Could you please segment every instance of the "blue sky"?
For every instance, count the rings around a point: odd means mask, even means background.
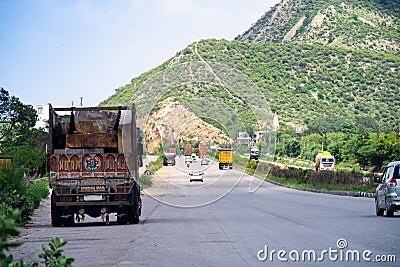
[[[265,12],[279,1],[276,0],[107,0],[0,0],[0,85],[27,104],[40,105],[51,103],[55,106],[78,105],[82,96],[84,105],[95,105],[114,93],[115,89],[128,83],[134,77],[159,65],[193,42],[203,39],[212,38],[232,40],[239,34],[245,31]]]

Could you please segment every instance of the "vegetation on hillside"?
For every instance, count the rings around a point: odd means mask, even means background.
[[[306,125],[312,128],[316,121],[331,121],[336,123],[327,126],[326,132],[335,131],[339,123],[353,123],[364,130],[375,131],[378,126],[380,132],[392,132],[398,128],[400,111],[397,104],[400,99],[398,92],[400,85],[399,75],[400,57],[395,55],[362,50],[350,50],[342,48],[332,48],[319,45],[308,45],[295,43],[281,44],[269,43],[265,44],[257,43],[230,42],[223,40],[210,39],[195,43],[179,53],[169,62],[199,62],[198,55],[192,51],[196,49],[203,59],[210,62],[218,62],[238,70],[251,79],[265,97],[272,111],[278,114],[281,124],[298,125]],[[132,80],[131,84],[123,87],[115,94],[101,104],[129,103],[134,93],[142,84],[145,79],[158,71],[162,71],[166,63],[152,71]],[[226,100],[230,98],[224,90],[210,90],[203,92],[213,99],[219,95]],[[178,98],[183,98],[181,88],[168,92]],[[148,101],[143,96],[135,102]],[[242,90],[241,95],[249,95],[248,91]],[[236,109],[240,109],[240,103],[235,103]],[[153,94],[157,95],[157,88],[153,88]],[[142,94],[151,94],[148,90]],[[199,89],[194,91],[199,94]]]
[[[250,42],[271,42],[294,41],[308,44],[315,43],[348,48],[373,50],[382,51],[389,51],[398,53],[400,49],[400,33],[399,29],[400,21],[400,2],[387,0],[351,0],[347,1],[337,0],[312,0],[290,1],[280,2],[267,12],[246,31],[242,34],[236,37],[236,40]]]

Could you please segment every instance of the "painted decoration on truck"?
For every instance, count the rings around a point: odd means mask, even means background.
[[[127,166],[125,160],[125,158],[123,154],[119,154],[117,157],[117,175],[120,176],[125,176],[125,174],[128,170],[127,171]]]
[[[80,156],[79,156],[75,154],[70,156],[69,169],[70,173],[70,177],[79,177],[81,169],[81,161]]]
[[[94,154],[92,155],[84,155],[82,158],[82,175],[87,177],[88,176],[93,176],[91,175],[98,176],[103,175],[103,159],[102,155],[98,154]]]
[[[107,177],[114,176],[117,169],[116,166],[117,164],[115,159],[115,155],[113,154],[107,154],[106,158],[104,162],[104,172],[105,172]]]
[[[58,169],[59,177],[68,177],[69,166],[69,162],[68,157],[67,155],[60,155],[58,161]]]
[[[56,155],[52,154],[54,155],[51,155],[50,160],[50,172],[57,172],[58,170],[57,164],[57,160],[58,160]]]
[[[57,164],[58,158],[55,154],[51,155],[50,160],[50,177],[52,178],[56,177],[58,172],[58,168]]]

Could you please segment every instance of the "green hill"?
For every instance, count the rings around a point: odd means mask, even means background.
[[[236,38],[236,40],[250,42],[290,42],[294,41],[308,44],[317,43],[332,46],[337,46],[358,49],[364,49],[382,51],[399,52],[400,46],[400,2],[389,0],[351,0],[347,1],[337,0],[302,0],[298,1],[288,0],[284,0],[279,3],[273,8],[267,12],[248,30]]]
[[[132,79],[131,83],[116,90],[115,94],[100,104],[102,105],[129,104],[134,94],[136,103],[148,111],[157,107],[153,107],[150,100],[157,98],[161,100],[171,97],[183,104],[187,103],[190,110],[203,118],[215,118],[214,110],[192,104],[195,97],[225,102],[228,108],[224,116],[229,116],[229,110],[238,114],[241,119],[247,123],[246,127],[255,128],[256,119],[249,114],[247,99],[252,99],[252,106],[257,105],[253,99],[264,97],[266,102],[260,100],[259,108],[266,108],[277,114],[282,125],[288,126],[301,125],[313,130],[319,125],[324,125],[324,131],[335,131],[344,125],[353,124],[360,130],[379,131],[389,132],[398,129],[400,122],[399,70],[400,66],[399,45],[399,1],[346,1],[346,8],[355,12],[339,11],[342,1],[315,1],[283,1],[268,12],[248,31],[237,37],[236,41],[208,39],[191,44],[172,58],[152,70]],[[145,82],[163,71],[179,66],[184,66],[183,73],[193,74],[191,65],[207,63],[230,67],[250,78],[258,90],[247,90],[245,86],[237,85],[233,94],[224,87],[224,81],[187,83],[174,85],[165,95],[162,90],[163,84],[147,87]],[[337,13],[333,32],[322,26],[332,19],[327,13],[333,6]],[[281,42],[301,17],[305,17],[301,25],[288,41]],[[314,25],[316,16],[324,17],[317,33],[310,25]],[[214,76],[209,67],[204,67],[205,75]],[[376,20],[380,21],[379,28],[370,25]],[[291,15],[286,18],[283,14],[289,10]],[[370,40],[375,40],[372,46],[367,46]],[[139,115],[143,117],[147,113],[139,111]],[[365,39],[366,34],[372,39]],[[322,38],[328,36],[328,41]]]

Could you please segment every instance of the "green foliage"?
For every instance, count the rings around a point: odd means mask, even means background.
[[[39,254],[39,258],[43,259],[45,264],[45,266],[63,266],[68,267],[66,266],[71,266],[75,259],[71,258],[67,258],[67,257],[63,255],[64,250],[61,248],[65,246],[67,242],[55,236],[49,244],[49,248],[44,245],[42,245],[42,247],[43,253]]]
[[[17,97],[9,95],[8,91],[3,88],[0,88],[0,149],[1,147],[1,142],[12,142],[15,138],[26,134],[29,130],[29,129],[35,125],[37,117],[37,113],[36,112],[31,105],[26,105],[21,102]]]
[[[301,158],[305,159],[314,160],[316,153],[322,150],[322,141],[325,145],[325,149],[334,155],[337,167],[343,167],[347,169],[360,169],[360,166],[373,166],[380,168],[389,162],[398,160],[398,157],[400,149],[400,136],[395,133],[382,134],[378,136],[377,134],[369,133],[356,134],[342,133],[329,133],[323,136],[315,135],[303,136],[300,141],[301,145],[303,148]],[[277,146],[277,150],[281,148],[283,146]]]
[[[294,42],[309,43],[320,43],[333,46],[338,46],[356,49],[371,49],[383,51],[398,51],[399,46],[400,34],[398,29],[399,21],[400,5],[398,1],[374,1],[352,0],[348,1],[334,0],[327,1],[323,0],[304,0],[300,1],[280,2],[263,16],[245,32],[237,37],[235,40],[255,42],[268,42],[281,43],[286,35],[301,18],[305,18],[302,24],[290,41]],[[323,17],[322,23],[318,26],[312,26],[312,22],[318,15]]]
[[[33,213],[34,209],[34,205],[32,199],[23,193],[16,190],[6,189],[0,191],[0,199],[2,204],[3,204],[1,212],[6,212],[0,215],[10,215],[9,212],[15,209],[20,209],[20,217],[18,218],[18,222],[23,223],[29,220]]]
[[[7,257],[4,253],[5,249],[7,251],[10,247],[15,247],[21,244],[22,243],[16,242],[11,242],[9,241],[9,237],[13,236],[17,236],[19,235],[21,231],[20,230],[15,223],[18,219],[20,215],[19,210],[14,210],[8,215],[10,216],[4,216],[0,214],[0,252],[1,252],[0,256],[0,260],[1,266],[4,266],[4,263],[9,261],[9,257]]]
[[[39,169],[46,161],[46,153],[35,148],[28,144],[24,144],[24,145],[12,148],[12,152],[10,153],[13,157],[13,162],[16,166],[20,166],[26,173],[33,176],[37,176]]]
[[[27,195],[31,200],[32,198],[33,205],[35,209],[39,207],[42,200],[48,197],[49,193],[49,181],[46,179],[37,179],[32,183],[27,186],[27,190],[26,191]]]
[[[10,216],[13,210],[18,209],[20,212],[19,222],[23,223],[30,219],[35,208],[38,208],[42,199],[48,196],[49,192],[48,184],[48,180],[37,180],[27,183],[24,178],[23,172],[16,168],[9,169],[3,168],[0,172],[0,215]]]
[[[141,189],[147,188],[151,186],[152,184],[152,175],[157,171],[163,166],[163,156],[159,155],[155,161],[150,162],[146,169],[146,171],[140,178],[140,183]]]
[[[281,127],[288,128],[287,123],[293,124],[306,125],[310,128],[309,132],[322,134],[334,131],[354,132],[354,125],[358,132],[376,131],[378,126],[381,132],[390,132],[398,128],[398,111],[394,104],[400,101],[400,96],[397,89],[400,85],[398,69],[400,59],[399,55],[379,53],[373,51],[355,50],[311,44],[287,43],[278,45],[274,43],[261,44],[257,43],[230,42],[223,40],[209,40],[201,41],[188,47],[197,46],[197,50],[203,59],[229,66],[239,71],[250,78],[259,89],[259,94],[267,99],[270,109],[278,114]],[[165,97],[172,96],[178,101],[182,103],[191,99],[195,96],[208,99],[215,99],[225,103],[231,110],[227,109],[228,119],[234,112],[241,121],[250,122],[245,127],[254,128],[255,120],[243,105],[218,86],[201,83],[197,83],[190,86],[178,86],[176,90],[172,90]],[[159,67],[132,80],[132,83],[124,87],[124,102],[130,101],[134,91],[142,85],[144,80],[151,74],[164,69]],[[200,117],[216,118],[216,114],[210,114],[212,108],[202,109],[200,104],[196,110],[192,110]],[[117,93],[101,104],[118,104],[122,97],[121,92]],[[180,54],[180,62],[194,61],[199,60],[195,54]],[[150,95],[157,95],[157,88],[152,88],[153,92],[145,91]],[[248,96],[248,92],[245,90],[238,95],[245,95],[250,98],[259,96]],[[146,96],[138,98],[138,102],[146,101]]]
[[[12,247],[16,247],[22,244],[21,242],[10,242],[8,238],[17,236],[20,234],[20,230],[17,225],[16,222],[20,216],[19,210],[14,210],[8,218],[0,214],[0,265],[10,267],[37,267],[41,266],[62,267],[67,267],[71,266],[75,259],[69,258],[63,255],[64,250],[62,249],[66,244],[67,242],[57,237],[53,238],[48,247],[42,245],[43,252],[37,256],[44,261],[44,266],[37,262],[30,263],[26,263],[22,260],[13,263],[14,257],[12,254],[6,255],[5,251]]]

